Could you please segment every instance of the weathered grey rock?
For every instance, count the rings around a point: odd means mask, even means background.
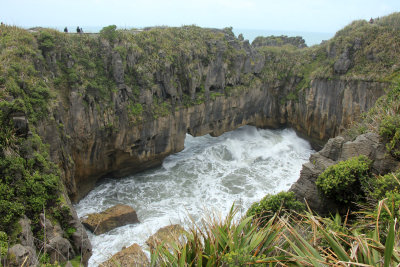
[[[108,260],[107,261],[100,264],[99,267],[118,267],[122,266],[143,267],[150,266],[150,263],[146,255],[138,244],[135,243],[127,248],[124,248],[119,252],[114,255]]]
[[[17,244],[10,248],[8,256],[9,261],[7,266],[13,267],[28,266],[38,266],[38,264],[35,250],[31,247],[27,246],[22,246],[21,244]]]
[[[323,215],[331,213],[335,213],[338,208],[332,200],[326,198],[319,192],[315,182],[319,175],[328,167],[341,161],[349,159],[356,156],[365,155],[373,161],[372,168],[373,173],[378,174],[385,174],[397,170],[400,166],[400,162],[395,160],[391,155],[387,153],[384,143],[380,139],[379,135],[372,133],[367,133],[357,137],[354,141],[347,141],[346,143],[344,138],[340,136],[330,139],[321,151],[310,156],[310,161],[303,165],[298,181],[288,190],[294,192],[298,200],[307,202],[311,209]]]
[[[69,226],[77,230],[73,233],[71,238],[73,242],[74,247],[76,248],[78,252],[77,254],[81,255],[81,261],[85,267],[86,266],[87,266],[90,258],[92,254],[92,246],[89,239],[85,229],[78,217],[75,210],[71,208],[71,218],[69,222],[68,223]]]
[[[113,74],[114,80],[115,80],[117,84],[123,84],[124,82],[124,70],[122,62],[122,59],[119,53],[117,52],[113,52],[112,55],[112,60]]]
[[[339,136],[338,137],[329,139],[321,151],[319,151],[319,154],[324,157],[330,159],[334,161],[337,161],[340,155],[342,148],[343,144],[345,141],[345,139],[343,137]]]
[[[344,51],[342,53],[336,61],[335,60],[334,67],[334,72],[337,74],[344,74],[348,71],[352,64],[350,53],[350,50],[354,48],[352,47],[345,47]]]
[[[48,253],[50,257],[50,262],[52,263],[57,262],[62,263],[74,258],[75,257],[75,253],[72,246],[68,240],[59,235],[57,235],[50,239],[46,245],[46,250]]]
[[[24,215],[18,222],[21,227],[21,231],[19,235],[18,236],[19,242],[20,240],[21,245],[26,246],[32,247],[34,250],[35,246],[34,243],[34,239],[33,234],[31,228],[31,221]]]
[[[68,240],[63,237],[63,231],[59,225],[57,224],[53,226],[53,225],[49,219],[45,218],[44,214],[40,214],[40,221],[41,225],[45,230],[46,235],[45,236],[45,247],[47,252],[50,256],[51,263],[57,262],[62,263],[67,261],[75,257],[75,252],[72,246]]]
[[[82,224],[86,227],[92,232],[97,235],[107,232],[115,228],[129,224],[140,223],[137,217],[136,212],[133,208],[127,205],[123,205],[119,204],[108,209],[100,213],[95,213],[89,214],[83,218]]]
[[[183,227],[177,224],[173,224],[175,225],[169,225],[161,228],[154,234],[147,239],[146,243],[149,247],[151,250],[156,248],[156,247],[162,243],[168,246],[168,243],[173,242],[179,241],[185,231]]]
[[[342,55],[334,64],[334,69],[335,73],[340,74],[345,74],[349,69],[351,65],[351,60],[344,55],[342,53]]]

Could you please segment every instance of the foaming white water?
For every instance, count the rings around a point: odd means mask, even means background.
[[[75,206],[80,217],[93,212],[100,212],[116,204],[127,204],[135,208],[141,223],[118,228],[98,236],[88,233],[93,246],[93,255],[90,260],[89,266],[96,266],[126,246],[137,243],[146,249],[145,240],[161,227],[174,223],[179,223],[188,227],[188,215],[197,221],[201,219],[205,210],[216,210],[226,215],[234,201],[240,207],[243,212],[255,201],[259,200],[267,194],[289,189],[290,185],[297,180],[302,164],[306,162],[313,151],[308,143],[296,136],[294,130],[262,130],[249,126],[244,126],[234,131],[226,133],[219,137],[204,136],[198,137],[186,136],[185,149],[181,152],[170,156],[165,159],[161,167],[118,180],[106,179]]]

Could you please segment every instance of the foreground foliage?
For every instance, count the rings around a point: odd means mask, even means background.
[[[390,213],[390,221],[388,226],[383,229],[370,229],[360,226],[342,223],[339,214],[333,220],[314,215],[309,211],[295,217],[288,215],[278,216],[278,214],[269,219],[266,224],[260,225],[260,220],[253,220],[253,217],[245,217],[240,220],[234,220],[237,209],[233,208],[224,220],[209,220],[200,227],[194,225],[183,238],[174,242],[160,245],[151,254],[152,266],[395,266],[400,263],[398,217],[392,213],[393,208],[387,198],[378,203],[380,211],[385,210]],[[379,215],[377,221],[367,217],[360,219],[365,223],[380,224]]]
[[[247,216],[254,216],[254,219],[259,219],[261,223],[264,222],[272,217],[276,214],[280,215],[286,212],[301,212],[305,210],[305,206],[302,202],[297,201],[293,192],[281,192],[275,195],[267,194],[261,201],[253,203],[253,205],[249,208],[247,212]]]

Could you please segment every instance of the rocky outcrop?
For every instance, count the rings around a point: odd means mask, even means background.
[[[372,166],[372,172],[376,174],[385,174],[394,171],[400,167],[400,162],[393,158],[387,151],[385,146],[378,135],[374,133],[369,133],[358,136],[354,141],[350,141],[341,136],[336,137],[329,140],[322,150],[310,156],[310,161],[303,165],[300,176],[297,182],[288,190],[294,192],[298,200],[307,202],[311,209],[323,215],[336,212],[337,207],[334,202],[323,197],[315,184],[316,179],[326,168],[341,161],[346,160],[361,155],[365,155],[373,161]]]
[[[99,235],[109,231],[115,228],[123,226],[129,224],[140,223],[137,217],[136,212],[133,208],[127,205],[116,205],[100,213],[94,213],[86,215],[82,221],[83,225],[87,227],[90,231],[97,235]]]
[[[304,97],[299,98],[298,102],[294,101],[289,102],[283,107],[284,111],[282,112],[287,119],[287,125],[293,127],[300,133],[320,148],[326,143],[329,138],[339,135],[342,132],[354,121],[358,120],[363,112],[365,112],[371,108],[379,97],[383,95],[388,84],[376,82],[339,80],[320,79],[311,81],[310,87],[304,90]]]
[[[256,37],[252,43],[252,46],[255,47],[270,46],[274,46],[278,47],[286,45],[292,45],[298,48],[304,48],[308,46],[305,44],[305,40],[300,36],[293,37],[289,37],[285,35],[280,36]]]
[[[69,240],[63,237],[63,231],[59,224],[52,225],[54,224],[43,215],[45,214],[40,214],[40,223],[45,232],[44,238],[45,242],[45,251],[49,254],[51,263],[57,262],[62,263],[74,258],[76,254]]]
[[[8,253],[9,266],[18,266],[18,267],[23,265],[28,266],[37,266],[39,263],[37,259],[36,249],[34,242],[34,237],[31,228],[31,222],[25,215],[18,221],[19,227],[20,225],[21,230],[17,237],[19,242],[19,243],[11,247]]]
[[[51,263],[63,263],[73,258],[79,253],[81,256],[81,263],[86,267],[91,254],[92,248],[86,232],[78,219],[76,215],[70,214],[67,224],[69,228],[74,230],[69,239],[65,238],[66,235],[60,225],[52,223],[49,219],[45,218],[44,214],[40,214],[40,225],[45,231],[44,239],[45,243],[42,249],[48,253]],[[24,215],[18,222],[20,229],[17,235],[17,244],[11,247],[8,254],[8,266],[35,266],[39,265],[34,238],[31,228],[32,228],[31,221]],[[71,212],[74,213],[73,209]]]
[[[146,243],[149,247],[151,251],[152,250],[155,249],[158,245],[163,244],[167,247],[169,242],[175,242],[179,241],[182,237],[185,231],[183,227],[177,224],[173,225],[169,225],[161,228],[154,234],[147,239]]]
[[[127,248],[124,247],[121,251],[112,256],[109,260],[100,264],[99,267],[117,267],[124,266],[141,267],[145,267],[150,266],[150,263],[146,255],[138,244],[135,243]]]
[[[31,247],[27,246],[24,246],[20,244],[15,244],[17,245],[12,246],[9,251],[8,254],[9,261],[7,266],[13,267],[28,266],[38,266],[35,249]]]

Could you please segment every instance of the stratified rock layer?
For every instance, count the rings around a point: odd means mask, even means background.
[[[159,165],[166,156],[183,150],[186,132],[196,137],[207,134],[215,136],[248,124],[263,128],[293,127],[300,135],[309,139],[316,147],[320,146],[331,137],[337,135],[363,112],[367,111],[384,92],[385,83],[357,81],[331,80],[313,80],[309,89],[304,89],[304,96],[296,101],[289,101],[284,104],[280,104],[280,97],[296,85],[296,78],[280,86],[264,84],[257,88],[251,88],[237,96],[218,96],[201,104],[180,108],[163,117],[155,118],[151,116],[144,117],[140,123],[131,124],[120,94],[115,93],[114,100],[118,116],[113,113],[101,114],[94,103],[87,105],[82,96],[74,92],[69,94],[69,108],[65,110],[65,102],[54,111],[63,123],[67,138],[53,134],[59,126],[51,120],[41,127],[41,134],[47,142],[51,144],[53,158],[60,157],[64,173],[64,182],[73,201],[79,200],[91,190],[100,178],[106,176],[121,177]],[[115,125],[110,130],[104,125]],[[64,155],[69,154],[69,159]]]

